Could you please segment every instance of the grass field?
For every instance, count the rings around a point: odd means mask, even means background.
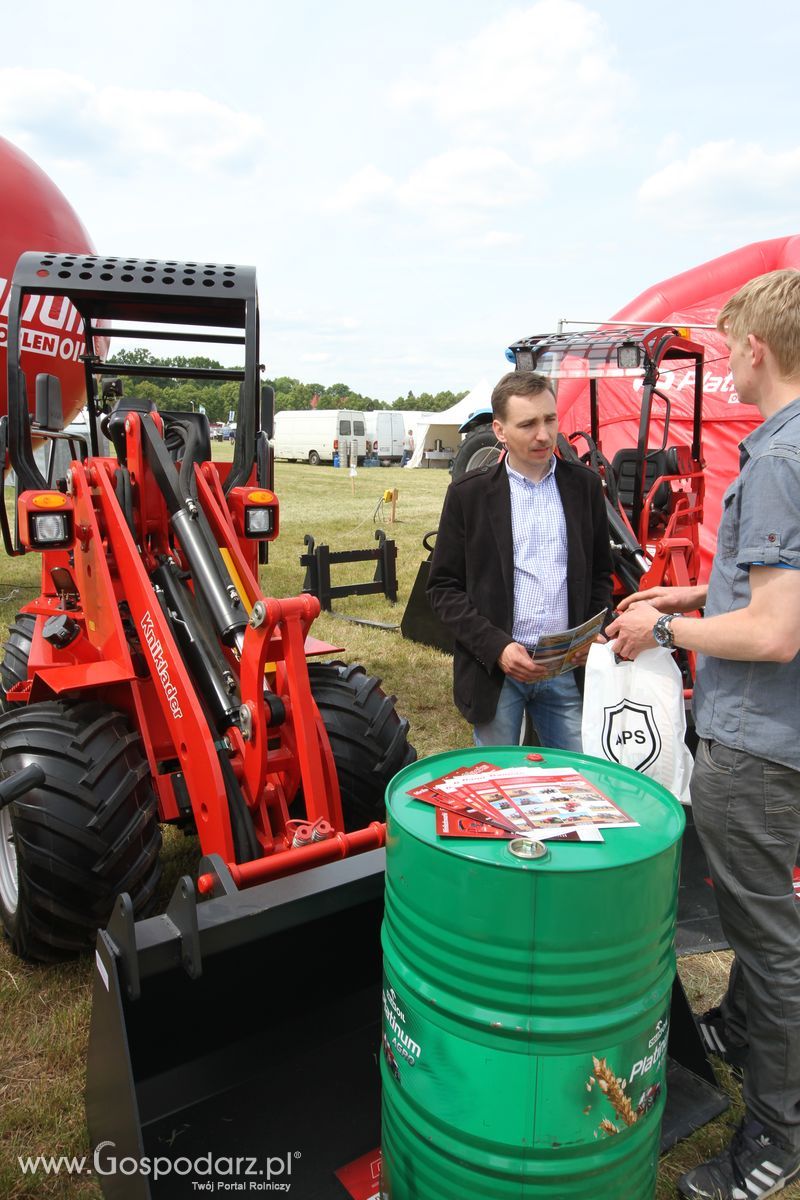
[[[359,662],[383,680],[385,690],[397,694],[399,711],[411,720],[411,738],[420,756],[471,745],[471,731],[452,706],[450,657],[402,639],[400,632],[358,625],[344,619],[349,616],[397,626],[423,556],[422,536],[436,526],[449,475],[437,470],[360,469],[354,481],[345,470],[278,463],[275,486],[281,501],[281,534],[270,550],[270,564],[262,569],[264,592],[277,596],[296,594],[303,588],[303,536],[308,533],[335,550],[373,547],[375,530],[381,528],[398,543],[399,602],[393,607],[381,596],[344,598],[334,603],[335,614],[323,614],[313,629],[317,636],[345,648],[340,657]],[[87,959],[47,970],[19,962],[0,946],[0,1199],[53,1197],[74,1200],[101,1196],[93,1179],[21,1175],[17,1155],[83,1155],[88,1149],[83,1110],[83,1076],[90,1007],[91,962]],[[729,1136],[729,1121],[738,1116],[738,1088],[727,1081],[734,1103],[731,1113],[686,1140],[661,1162],[657,1200],[675,1196],[674,1180],[684,1171],[716,1151]],[[36,595],[36,560],[32,554],[0,564],[0,624],[3,637],[19,606]],[[723,989],[729,955],[713,954],[683,960],[679,967],[691,1002],[697,1007],[715,1002]],[[164,850],[165,867],[164,902],[176,877],[197,862],[196,843],[167,834]],[[333,581],[364,580],[372,576],[364,565],[340,570]],[[381,500],[385,489],[399,488],[396,522],[389,524],[389,506]],[[800,1186],[781,1193],[788,1199],[800,1197]],[[216,445],[215,452],[228,458],[231,448]]]

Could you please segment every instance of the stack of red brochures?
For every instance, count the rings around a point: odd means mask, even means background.
[[[575,769],[562,767],[525,767],[499,768],[487,761],[459,769],[409,792],[413,797],[436,807],[436,834],[445,837],[495,838],[531,837],[535,839],[580,842],[603,842],[601,829],[637,826],[634,821]]]

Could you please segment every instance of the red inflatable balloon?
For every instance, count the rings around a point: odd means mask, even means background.
[[[0,138],[0,329],[0,415],[5,414],[7,407],[7,365],[8,305],[13,271],[20,255],[30,250],[94,253],[89,235],[75,212],[58,188],[30,158],[6,140]],[[23,312],[22,329],[23,348],[22,365],[29,377],[29,395],[33,395],[32,382],[37,373],[45,372],[60,378],[65,425],[74,418],[85,400],[84,369],[79,357],[86,352],[80,320],[74,307],[63,298],[30,297]],[[104,353],[105,347],[99,345],[98,352]]]

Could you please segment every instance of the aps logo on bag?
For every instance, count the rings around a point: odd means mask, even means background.
[[[662,747],[661,738],[654,717],[652,706],[638,703],[624,698],[618,703],[603,709],[602,747],[608,759],[642,772],[658,758]]]

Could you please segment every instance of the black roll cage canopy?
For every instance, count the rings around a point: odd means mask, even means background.
[[[263,425],[259,385],[259,321],[255,268],[230,264],[114,257],[30,251],[21,255],[13,275],[8,312],[8,452],[22,490],[48,487],[34,460],[25,375],[20,365],[23,304],[32,295],[63,297],[73,304],[82,320],[86,351],[83,357],[92,455],[100,453],[94,377],[147,377],[239,381],[241,388],[233,462],[223,490],[246,484],[256,458],[256,438]],[[103,363],[96,351],[97,338],[112,337],[244,345],[245,368],[226,369]],[[131,322],[147,325],[192,326],[238,332],[206,333],[183,329],[160,330],[130,326]],[[109,329],[97,323],[110,320],[127,321],[126,327]]]
[[[693,414],[691,456],[698,469],[702,464],[702,416],[704,347],[671,326],[601,328],[580,332],[534,335],[515,342],[508,348],[517,370],[538,371],[554,379],[569,378],[589,379],[591,439],[599,446],[600,424],[598,397],[598,379],[643,379],[637,446],[637,455],[632,524],[636,530],[644,504],[645,464],[647,456],[653,397],[658,396],[666,406],[662,450],[666,445],[670,416],[670,399],[657,386],[661,366],[665,361],[694,363]],[[581,360],[583,365],[571,368],[564,362],[571,357]]]

